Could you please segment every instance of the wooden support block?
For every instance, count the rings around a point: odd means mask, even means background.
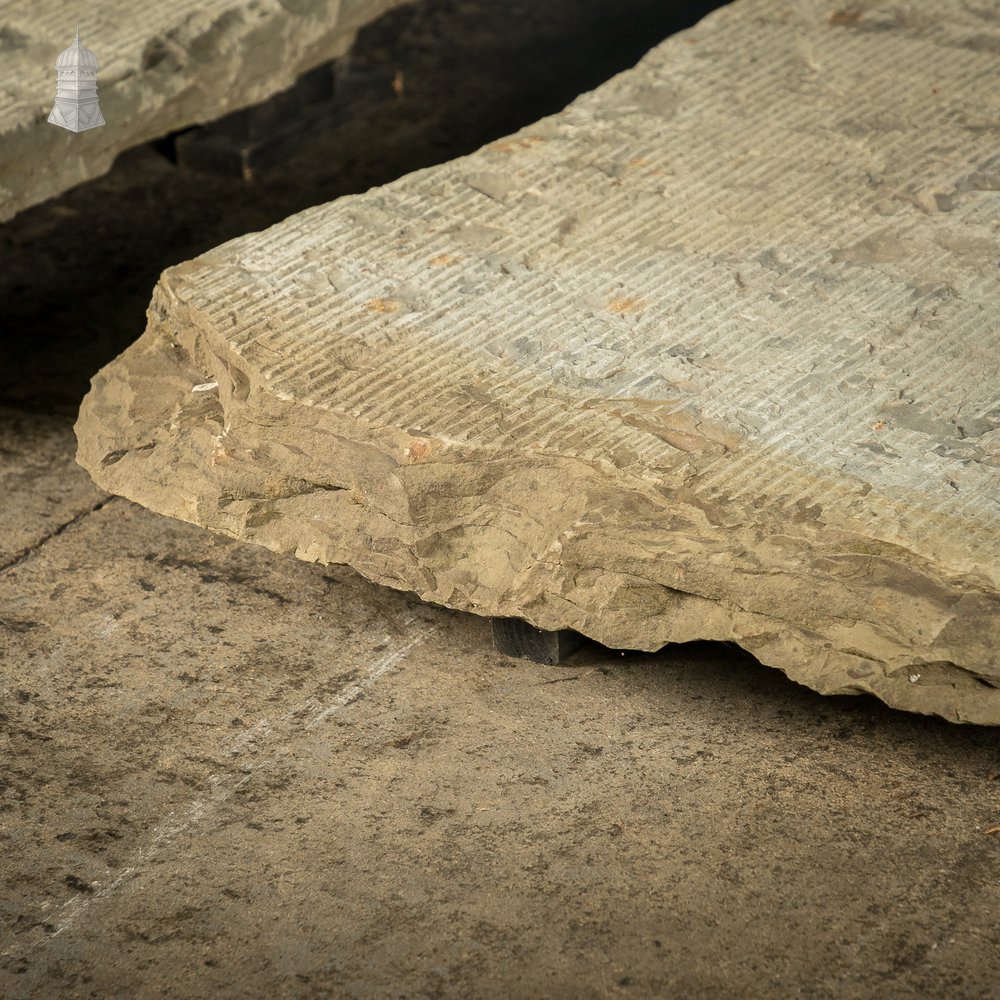
[[[543,664],[559,664],[581,645],[584,637],[572,630],[547,631],[539,629],[520,619],[514,618],[491,618],[494,649],[503,654],[527,659]]]

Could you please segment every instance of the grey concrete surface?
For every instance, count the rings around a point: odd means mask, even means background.
[[[1000,804],[1000,750],[995,729],[962,727],[893,711],[868,698],[821,698],[730,647],[701,645],[626,656],[588,645],[562,666],[542,667],[496,655],[484,620],[420,604],[413,596],[374,586],[346,568],[324,568],[224,539],[113,498],[102,504],[72,463],[69,419],[40,428],[5,412],[0,549],[10,554],[0,578],[0,995],[12,1000],[62,998],[334,997],[338,998],[879,997],[996,998],[1000,917]]]

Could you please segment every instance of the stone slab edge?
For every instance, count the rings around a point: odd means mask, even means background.
[[[906,550],[845,531],[790,523],[787,537],[798,537],[785,574],[742,578],[746,602],[674,586],[676,566],[648,541],[669,520],[673,545],[719,565],[718,535],[726,547],[761,544],[752,526],[712,525],[682,503],[669,504],[639,481],[627,482],[613,468],[552,454],[513,454],[502,446],[427,456],[428,443],[397,427],[374,427],[347,415],[279,399],[183,296],[205,265],[196,260],[166,271],[153,296],[146,335],[96,376],[77,423],[78,460],[103,488],[167,515],[310,561],[350,565],[371,580],[442,605],[487,616],[518,617],[547,630],[570,628],[614,648],[656,650],[666,643],[708,639],[734,641],[765,663],[823,694],[870,693],[897,708],[978,724],[1000,724],[1000,686],[958,663],[994,663],[998,596],[951,578]],[[869,566],[866,574],[830,574],[828,555],[853,551]],[[947,624],[922,637],[918,619],[934,606],[948,607]],[[889,623],[913,613],[913,635],[900,635]],[[521,508],[513,518],[490,517],[513,496]],[[612,513],[597,524],[587,524],[586,511],[593,506]],[[773,614],[752,610],[769,591]]]

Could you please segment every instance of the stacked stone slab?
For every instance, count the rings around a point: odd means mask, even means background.
[[[673,640],[731,640],[821,693],[870,692],[894,706],[975,723],[1000,724],[1000,291],[997,271],[1000,200],[998,11],[953,0],[915,9],[873,4],[837,11],[824,2],[741,0],[656,48],[638,65],[554,116],[461,159],[301,214],[166,271],[154,293],[144,337],[96,377],[78,422],[79,459],[103,487],[171,516],[309,560],[350,564],[373,580],[475,614],[522,618],[543,629],[572,628],[611,646],[651,650]]]
[[[79,9],[85,38],[101,64],[101,103],[110,126],[75,136],[47,124],[53,98],[52,66],[76,25],[77,10],[58,0],[0,0],[0,223],[23,209],[106,172],[119,152],[184,127],[213,120],[233,110],[260,102],[292,85],[302,73],[347,51],[359,27],[405,0],[145,0],[91,0]]]

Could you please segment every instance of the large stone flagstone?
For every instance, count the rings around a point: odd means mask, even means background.
[[[571,627],[612,646],[646,649],[697,638],[732,640],[819,692],[872,692],[892,705],[963,721],[1000,724],[1000,336],[997,221],[1000,216],[1000,15],[992,4],[856,5],[842,11],[812,0],[741,0],[653,50],[641,64],[555,115],[472,155],[303,213],[166,271],[155,291],[144,336],[96,377],[78,420],[79,458],[101,486],[172,516],[310,560],[350,564],[372,579],[475,614],[521,617],[545,629]]]

